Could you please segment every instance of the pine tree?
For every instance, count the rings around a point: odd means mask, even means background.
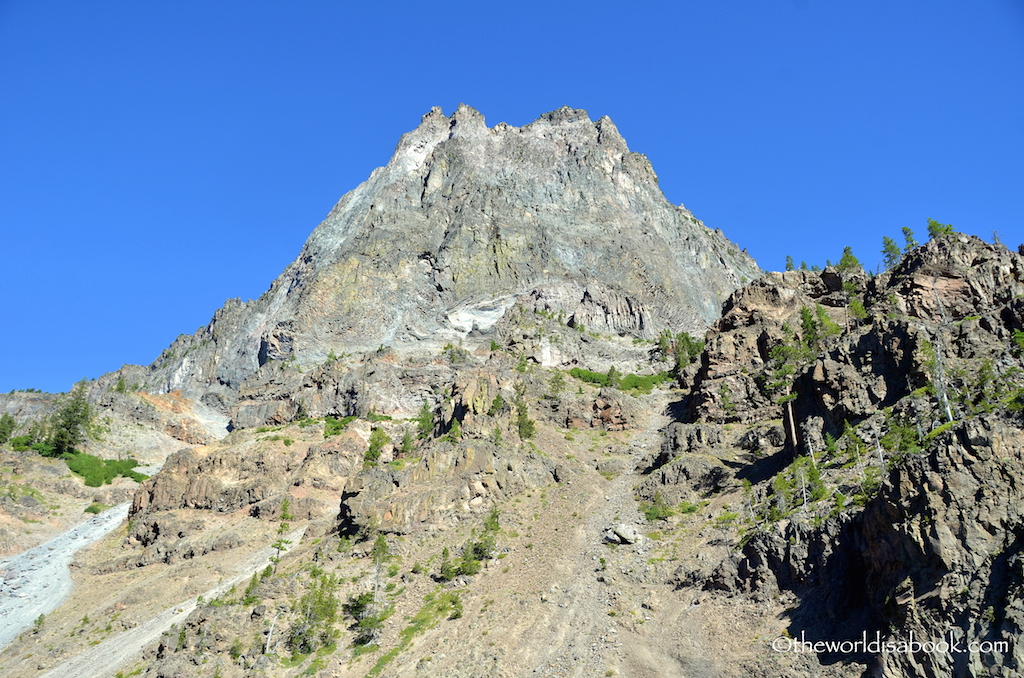
[[[525,384],[520,383],[515,384],[515,398],[513,402],[516,410],[516,425],[520,439],[525,440],[532,437],[535,433],[536,429],[535,422],[529,418],[527,405],[525,401]]]
[[[931,238],[935,238],[942,235],[947,235],[955,233],[955,232],[951,224],[942,224],[934,219],[928,218],[928,231]]]
[[[899,263],[903,254],[895,241],[887,236],[883,236],[883,248],[881,252],[884,256],[884,265],[886,270],[890,270],[896,267]]]
[[[782,328],[786,338],[770,350],[765,376],[764,387],[766,394],[774,399],[776,403],[783,407],[786,418],[786,428],[789,445],[795,450],[797,445],[796,430],[791,402],[797,398],[797,393],[793,392],[794,379],[797,369],[809,360],[814,355],[805,342],[799,340],[787,325]],[[813,315],[806,307],[802,315],[808,324],[816,327]]]
[[[837,266],[837,270],[841,273],[846,273],[851,272],[862,267],[857,257],[853,254],[851,246],[845,246],[841,258]]]
[[[421,408],[416,419],[418,426],[418,435],[420,439],[426,439],[430,437],[434,430],[433,413],[428,401],[424,400]]]
[[[412,435],[408,429],[404,429],[401,444],[399,451],[399,456],[405,457],[412,453],[413,447],[413,439]]]
[[[75,452],[75,447],[84,442],[86,435],[86,430],[92,419],[92,411],[87,398],[85,382],[78,382],[63,402],[61,408],[53,415],[48,443],[53,449],[53,456],[59,456],[63,454]]]
[[[615,388],[619,387],[621,379],[621,374],[613,364],[609,369],[607,375],[607,382],[608,386]]]
[[[903,227],[902,231],[905,241],[904,253],[908,253],[919,245],[915,238],[913,230],[908,227]]]
[[[383,447],[391,441],[387,434],[383,429],[378,427],[372,430],[369,439],[369,446],[363,459],[370,464],[375,464],[381,458]]]
[[[821,338],[818,324],[814,314],[808,307],[801,307],[801,334],[803,343],[812,353],[817,351],[819,347]]]
[[[0,444],[6,443],[10,439],[11,435],[16,427],[16,420],[8,413],[4,413],[0,418]]]

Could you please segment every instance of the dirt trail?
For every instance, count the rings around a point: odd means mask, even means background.
[[[274,548],[267,546],[255,552],[238,566],[236,575],[220,583],[200,596],[190,598],[172,606],[148,621],[96,645],[42,674],[39,678],[61,678],[67,676],[78,678],[109,678],[134,657],[140,654],[146,645],[155,641],[174,624],[182,624],[197,606],[198,598],[213,599],[222,596],[233,587],[246,582],[256,572],[266,567],[277,553]],[[292,543],[299,543],[307,527],[303,526],[286,535],[286,539]]]
[[[0,650],[6,647],[41,615],[48,614],[60,606],[72,591],[73,583],[68,566],[77,551],[107,535],[121,524],[127,516],[130,503],[124,503],[107,510],[95,517],[32,549],[0,561]]]

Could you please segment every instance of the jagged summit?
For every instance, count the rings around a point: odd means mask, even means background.
[[[312,234],[299,255],[257,302],[228,302],[208,326],[192,337],[183,337],[154,365],[154,388],[200,396],[212,389],[231,402],[231,392],[269,361],[292,361],[306,366],[324,362],[330,353],[372,350],[382,346],[415,351],[486,333],[520,299],[531,297],[534,304],[563,317],[567,323],[610,334],[650,338],[664,328],[701,332],[720,312],[721,303],[737,286],[761,273],[753,260],[718,232],[710,230],[685,209],[668,203],[658,187],[657,178],[646,156],[631,152],[609,117],[591,121],[585,111],[563,107],[519,128],[502,123],[488,128],[482,114],[463,104],[449,117],[434,107],[414,130],[402,136],[390,161],[340,200]]]

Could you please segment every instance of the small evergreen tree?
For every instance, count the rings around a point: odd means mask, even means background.
[[[868,314],[863,303],[858,298],[854,298],[850,300],[849,308],[851,313],[856,320],[860,321],[866,319]]]
[[[298,614],[298,620],[291,628],[286,642],[295,654],[310,654],[321,648],[330,645],[339,634],[334,626],[338,616],[338,601],[336,594],[339,582],[334,576],[322,572],[314,576],[306,593],[293,608]]]
[[[676,335],[676,341],[675,348],[677,359],[677,371],[680,366],[688,365],[696,361],[704,350],[705,342],[695,338],[685,331]]]
[[[413,449],[413,439],[412,435],[408,429],[404,429],[401,444],[399,450],[399,455],[404,457],[410,455]]]
[[[613,364],[609,369],[607,375],[607,382],[608,386],[615,388],[619,387],[621,379],[621,374]]]
[[[532,437],[535,433],[535,422],[529,418],[528,413],[527,406],[525,402],[521,400],[516,403],[517,417],[517,428],[520,438],[525,440]]]
[[[837,266],[837,270],[841,273],[851,273],[855,270],[861,268],[861,264],[857,258],[853,253],[851,247],[845,246],[841,258]]]
[[[487,416],[494,417],[503,413],[506,408],[506,404],[501,394],[499,392],[494,398],[487,412]]]
[[[764,392],[783,408],[786,419],[786,427],[789,445],[795,450],[797,445],[796,429],[792,406],[792,402],[798,395],[793,389],[796,371],[814,357],[814,351],[807,343],[806,334],[802,342],[798,339],[789,327],[784,325],[782,329],[785,335],[784,339],[770,350],[763,383]],[[816,336],[817,330],[813,314],[805,307],[801,312],[806,325],[805,331],[812,328]]]
[[[928,218],[928,231],[931,238],[935,238],[939,236],[952,234],[955,232],[951,224],[942,224],[934,219]]]
[[[559,371],[555,371],[549,381],[549,385],[552,395],[558,396],[565,388],[566,384],[564,374]]]
[[[841,329],[839,325],[832,320],[828,315],[823,306],[816,304],[815,311],[817,323],[820,338],[824,338],[837,335],[841,333]]]
[[[791,271],[795,270],[794,259],[788,254],[785,261],[785,271]]]
[[[426,439],[430,437],[434,429],[433,413],[428,401],[424,400],[421,408],[416,419],[418,426],[418,435],[420,439]]]
[[[902,231],[905,241],[904,253],[907,253],[919,246],[915,238],[913,230],[908,227],[903,227]]]
[[[16,420],[8,413],[4,413],[0,418],[0,444],[6,443],[10,438],[17,425]]]
[[[814,314],[808,307],[801,307],[801,334],[804,345],[812,352],[816,352],[820,344],[820,336],[819,327]]]
[[[884,266],[886,270],[890,270],[896,267],[899,263],[903,254],[896,242],[887,236],[883,236],[883,248],[881,252],[884,256]]]
[[[461,425],[457,417],[453,416],[451,426],[446,437],[450,442],[455,443],[459,442],[462,437]]]
[[[515,398],[513,402],[516,412],[516,425],[520,438],[524,440],[532,437],[535,433],[535,422],[529,418],[527,405],[525,401],[525,385],[520,382],[515,385]]]
[[[381,456],[384,446],[391,441],[387,434],[383,429],[379,427],[372,429],[369,439],[369,446],[364,456],[365,461],[371,464],[378,462]]]

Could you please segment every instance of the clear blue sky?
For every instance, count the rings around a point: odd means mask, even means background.
[[[814,265],[837,259],[848,244],[868,268],[878,264],[881,238],[910,225],[923,240],[929,216],[990,240],[994,230],[1012,248],[1024,241],[1024,4],[1019,0],[872,2],[790,0],[701,2],[296,2],[0,0],[0,196],[2,328],[0,335],[0,391],[32,387],[55,392],[128,363],[148,364],[178,335],[204,325],[227,297],[257,298],[288,263],[336,200],[387,161],[399,137],[435,104],[449,113],[462,101],[480,110],[489,122],[522,125],[564,104],[612,117],[632,149],[649,155],[666,195],[747,249],[765,269],[781,269],[787,254]]]

